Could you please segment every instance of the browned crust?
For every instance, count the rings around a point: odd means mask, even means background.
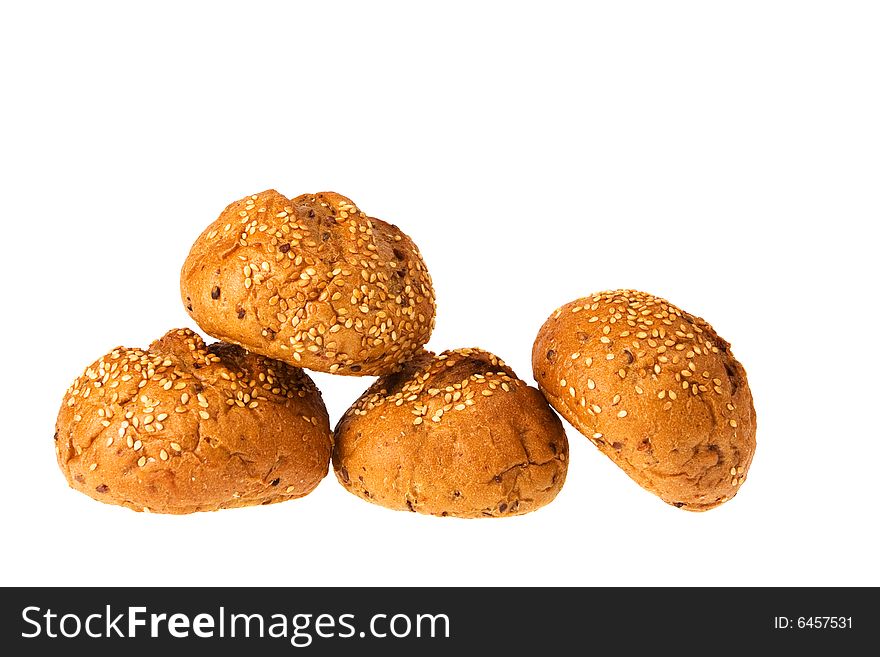
[[[714,508],[736,495],[746,477],[755,449],[755,411],[744,368],[732,355],[729,344],[716,334],[710,324],[653,295],[631,290],[615,290],[579,299],[560,307],[541,328],[534,345],[532,358],[535,380],[553,407],[639,484],[675,507],[698,512]]]
[[[89,366],[65,393],[56,425],[55,444],[58,463],[71,487],[97,500],[142,511],[178,514],[276,502],[303,496],[314,489],[327,472],[332,443],[327,412],[317,388],[301,370],[221,342],[206,346],[199,336],[184,328],[170,331],[146,350],[118,347]]]
[[[401,372],[380,378],[345,414],[337,426],[333,461],[337,478],[346,489],[366,500],[392,509],[444,516],[471,518],[516,515],[530,512],[552,501],[563,485],[567,471],[568,445],[560,420],[552,411],[540,393],[517,378],[513,371],[493,355],[477,349],[459,349],[436,356],[426,352],[407,364]]]
[[[181,296],[186,309],[202,329],[214,337],[298,366],[322,372],[352,375],[379,375],[391,372],[421,349],[431,336],[435,315],[434,293],[430,277],[415,243],[395,226],[363,214],[348,198],[332,192],[302,195],[291,200],[271,189],[230,204],[195,242],[181,270]]]

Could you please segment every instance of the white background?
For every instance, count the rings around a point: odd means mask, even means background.
[[[6,3],[2,12],[2,314],[2,584],[507,585],[680,585],[880,584],[878,564],[877,271],[876,223],[880,217],[880,17],[876,2],[447,3],[249,3]],[[392,512],[345,493],[331,474],[311,496],[285,504],[180,517],[140,514],[96,502],[69,489],[55,464],[51,434],[65,388],[91,361],[118,344],[144,346],[170,328],[191,325],[178,298],[178,271],[194,238],[231,200],[272,187],[290,196],[328,189],[348,195],[367,213],[397,223],[418,242],[435,282],[439,313],[431,349],[480,346],[498,354],[529,382],[531,341],[550,311],[573,298],[607,288],[634,287],[655,293],[712,322],[748,370],[758,416],[758,450],[748,480],[735,500],[706,514],[682,513],[643,491],[567,424],[571,453],[569,479],[555,503],[535,513],[511,519],[463,521]],[[315,375],[334,422],[371,380]]]

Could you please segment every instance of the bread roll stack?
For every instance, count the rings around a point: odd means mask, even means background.
[[[528,513],[552,502],[566,481],[569,451],[563,427],[550,405],[640,485],[675,507],[695,512],[711,509],[735,497],[745,480],[755,449],[755,412],[744,368],[709,324],[656,296],[631,290],[603,292],[573,301],[556,310],[541,328],[532,350],[533,372],[541,391],[530,386],[494,355],[479,349],[455,349],[436,355],[424,349],[434,327],[436,306],[431,278],[415,243],[395,225],[368,216],[349,199],[332,191],[289,198],[270,189],[232,203],[196,238],[180,272],[180,294],[187,312],[205,332],[220,341],[209,345],[189,329],[174,329],[145,349],[117,347],[91,364],[66,392],[56,425],[55,445],[59,466],[72,487],[97,500],[137,510],[177,514],[272,503],[304,496],[315,488],[332,464],[341,486],[362,499],[394,510],[463,518],[504,517]],[[343,415],[332,435],[320,392],[302,368],[339,375],[380,377]]]

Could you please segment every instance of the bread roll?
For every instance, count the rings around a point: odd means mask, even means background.
[[[145,350],[118,347],[89,366],[66,392],[56,424],[55,443],[58,462],[71,487],[99,501],[143,511],[178,514],[276,502],[300,497],[312,491],[326,474],[332,445],[328,416],[318,390],[302,370],[249,353],[239,347],[220,342],[207,346],[192,330],[172,330]]]
[[[707,511],[734,497],[745,479],[755,450],[756,417],[745,371],[733,355],[728,344],[708,323],[651,294],[629,290],[616,290],[578,299],[559,308],[540,329],[533,350],[534,377],[553,407],[629,475],[633,480],[671,505],[690,511]]]
[[[383,377],[370,387],[345,414],[335,430],[334,467],[338,479],[347,490],[369,501],[393,509],[442,516],[473,517],[496,517],[528,513],[552,501],[563,485],[567,470],[568,444],[559,418],[553,413],[540,393],[515,376],[514,372],[494,355],[477,349],[460,349],[436,355],[425,352],[407,364],[401,372]]]
[[[352,375],[380,375],[393,371],[421,348],[429,339],[434,325],[435,305],[431,279],[415,244],[395,226],[363,214],[349,199],[332,192],[302,195],[290,200],[272,189],[230,204],[196,241],[181,270],[181,295],[187,311],[204,331],[215,337],[297,366],[324,372]]]

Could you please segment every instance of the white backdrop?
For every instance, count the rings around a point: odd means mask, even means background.
[[[447,3],[251,3],[9,3],[3,8],[1,132],[3,201],[3,495],[2,584],[446,585],[880,584],[877,554],[877,382],[876,223],[880,215],[880,9],[872,2]],[[171,327],[191,325],[178,297],[178,270],[194,238],[231,200],[272,187],[288,195],[332,189],[351,197],[367,213],[396,223],[419,244],[435,283],[439,312],[431,349],[479,346],[495,352],[531,383],[530,349],[538,328],[556,306],[592,291],[629,286],[658,294],[714,323],[748,371],[758,415],[758,449],[748,481],[734,501],[703,515],[673,509],[639,488],[567,424],[571,449],[569,479],[555,503],[529,516],[469,522],[394,512],[364,502],[342,490],[331,474],[311,496],[285,504],[180,517],[140,514],[98,503],[68,489],[55,463],[52,429],[63,391],[87,364],[116,345],[144,346]],[[373,379],[314,375],[330,411],[332,424]]]

